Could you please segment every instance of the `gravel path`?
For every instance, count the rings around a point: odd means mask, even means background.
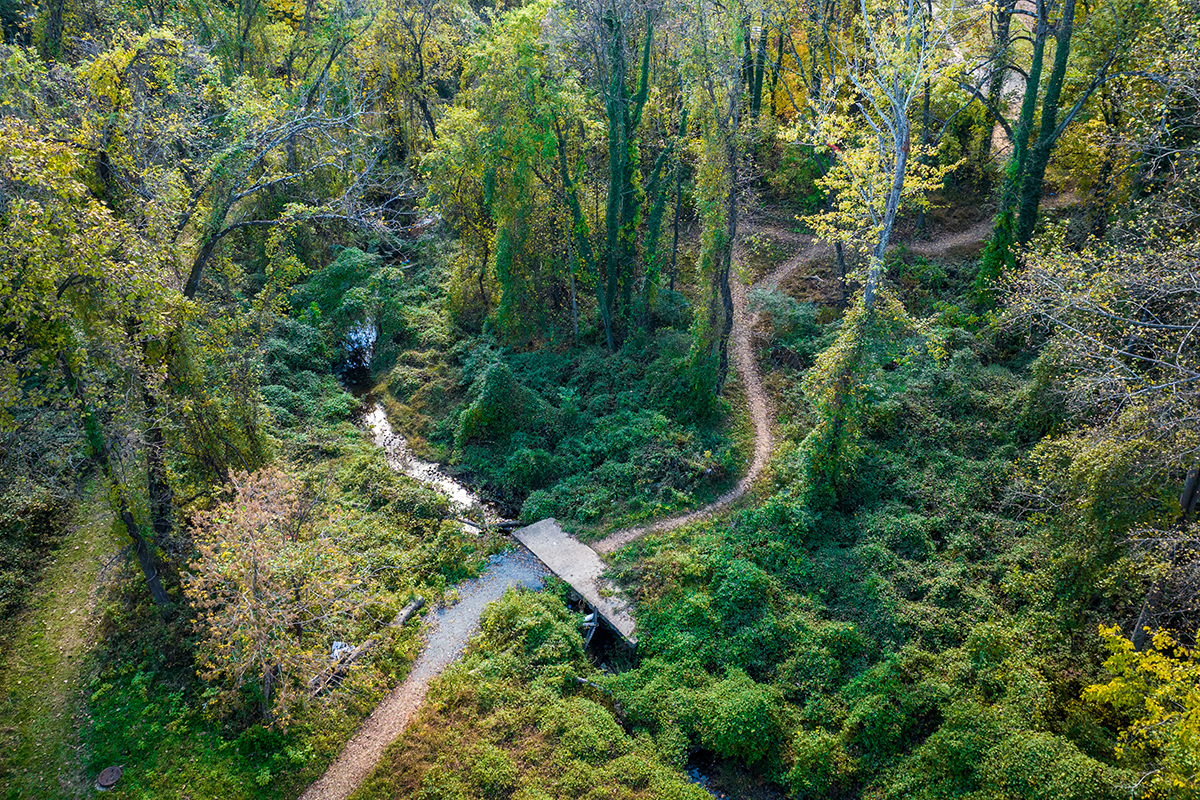
[[[430,682],[462,654],[468,640],[478,630],[481,614],[487,605],[501,598],[510,587],[522,586],[532,589],[539,589],[549,571],[526,550],[521,548],[491,558],[491,564],[480,577],[458,587],[459,601],[454,605],[440,610],[429,624],[425,645],[405,680],[392,690],[365,721],[324,775],[306,790],[299,800],[345,800],[362,782],[380,759],[385,748],[400,735],[424,700]]]
[[[299,800],[346,800],[381,758],[384,749],[402,732],[424,700],[430,681],[461,655],[470,636],[477,630],[483,609],[513,586],[540,587],[549,570],[524,548],[492,558],[492,565],[477,579],[459,587],[459,603],[437,613],[428,630],[426,644],[407,678],[387,695],[361,727],[323,777],[310,786]],[[752,337],[759,316],[748,309],[745,284],[735,278],[732,285],[734,324],[730,345],[733,364],[742,379],[755,432],[754,454],[751,466],[736,487],[701,509],[645,526],[618,531],[591,546],[599,553],[610,553],[648,533],[674,529],[709,516],[743,496],[764,471],[774,445],[771,401],[764,387],[753,350]],[[749,220],[740,238],[762,232],[799,246],[798,250],[752,287],[776,289],[796,270],[830,254],[832,246],[767,221]],[[961,233],[909,245],[912,251],[932,256],[987,237],[991,223],[981,223]],[[395,443],[389,444],[390,427],[381,409],[369,422],[374,438],[391,453]],[[740,240],[734,255],[739,264],[744,255]]]

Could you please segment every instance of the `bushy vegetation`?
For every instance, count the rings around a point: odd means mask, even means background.
[[[0,614],[11,616],[21,607],[28,591],[36,582],[40,567],[49,552],[61,541],[68,502],[64,497],[55,495],[50,487],[33,483],[27,480],[19,480],[9,484],[0,498],[0,594]]]
[[[390,748],[370,778],[352,797],[356,800],[378,800],[420,797],[432,800],[470,800],[490,798],[536,800],[621,797],[630,800],[704,800],[709,794],[686,781],[680,771],[686,757],[686,742],[677,736],[630,736],[622,726],[619,706],[595,682],[598,672],[585,656],[578,621],[554,594],[511,592],[487,609],[481,621],[481,631],[466,656],[432,684],[425,709]]]
[[[394,423],[439,459],[454,466],[523,520],[534,521],[551,516],[570,522],[617,527],[626,521],[648,519],[700,503],[722,491],[739,472],[737,453],[717,400],[704,386],[704,370],[690,362],[690,338],[673,326],[634,338],[615,355],[595,346],[524,351],[504,346],[491,337],[461,336],[452,348],[401,351],[398,365],[383,379]]]
[[[353,556],[356,570],[367,578],[354,587],[355,607],[333,626],[306,631],[307,669],[281,678],[296,682],[287,711],[263,719],[261,685],[254,679],[230,686],[232,691],[198,680],[196,652],[206,646],[207,629],[193,628],[189,613],[166,623],[122,575],[103,607],[102,642],[96,674],[88,688],[90,724],[85,736],[91,772],[117,762],[128,764],[118,795],[133,798],[158,798],[186,785],[193,797],[234,798],[294,797],[325,768],[357,725],[393,682],[404,675],[419,646],[416,623],[402,630],[388,629],[388,623],[414,595],[436,601],[449,585],[473,575],[485,564],[490,542],[465,535],[457,524],[445,521],[446,501],[428,489],[388,468],[377,450],[363,443],[359,432],[347,424],[337,455],[330,455],[327,433],[323,460],[296,470],[307,515],[326,530],[327,544]],[[334,639],[356,645],[374,637],[377,646],[330,691],[314,698],[307,696],[307,681],[327,662]]]
[[[409,669],[420,635],[388,624],[417,594],[434,603],[484,568],[497,534],[467,535],[448,500],[394,471],[356,423],[364,392],[418,452],[468,480],[522,522],[555,516],[584,539],[675,514],[690,514],[611,558],[637,615],[640,662],[596,668],[561,597],[516,592],[492,607],[468,656],[434,684],[430,702],[360,796],[447,798],[703,798],[681,771],[693,756],[795,798],[1193,798],[1200,795],[1200,527],[1200,289],[1200,8],[1195,0],[931,4],[494,0],[326,3],[13,0],[0,11],[0,612],[15,623],[0,638],[1,783],[6,797],[84,796],[101,767],[125,767],[114,797],[294,798],[331,760],[380,695]],[[367,644],[353,664],[333,663],[336,644]]]
[[[812,456],[794,444],[781,456],[773,496],[725,521],[642,546],[623,560],[625,579],[639,594],[641,663],[637,669],[606,680],[636,730],[655,735],[677,730],[695,747],[751,765],[799,797],[857,796],[904,797],[1119,797],[1131,776],[1113,766],[1115,735],[1079,697],[1100,663],[1093,655],[1087,673],[1078,668],[1080,651],[1097,653],[1096,610],[1072,606],[1062,592],[1082,543],[1061,540],[1020,513],[1010,493],[1037,433],[1029,426],[1030,383],[1013,365],[983,363],[994,347],[964,330],[938,331],[944,353],[918,355],[860,377],[874,398],[862,423],[861,455],[839,475],[840,487],[832,506],[814,505],[803,460]]]

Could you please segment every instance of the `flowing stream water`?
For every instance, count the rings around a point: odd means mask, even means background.
[[[474,507],[487,508],[486,504],[464,485],[440,470],[437,464],[419,459],[412,451],[405,438],[395,432],[389,421],[383,404],[375,401],[363,417],[363,422],[368,429],[375,444],[384,450],[386,461],[391,468],[437,489],[449,497],[459,512],[465,512]]]
[[[547,568],[526,550],[519,547],[490,557],[488,566],[480,576],[457,586],[457,602],[429,614],[425,619],[425,643],[406,678],[374,709],[323,776],[307,788],[300,800],[345,800],[362,782],[378,762],[387,746],[402,733],[421,706],[431,681],[460,657],[471,636],[478,631],[480,617],[484,609],[514,587],[540,589],[548,572]],[[490,523],[497,513],[466,487],[443,472],[436,465],[417,458],[402,436],[394,431],[381,403],[368,401],[368,409],[363,417],[363,423],[375,443],[383,449],[389,466],[448,495],[460,515],[481,508]]]
[[[340,783],[344,786],[356,786],[368,770],[362,762],[374,763],[385,744],[401,732],[423,698],[428,682],[460,655],[467,639],[477,629],[479,616],[485,606],[513,586],[539,588],[547,572],[545,567],[522,547],[492,557],[489,566],[479,578],[459,587],[460,603],[434,614],[427,644],[408,678],[376,711],[363,729],[382,728],[382,736],[375,732],[370,743],[355,738],[366,759],[345,758],[354,750],[349,746],[342,760],[359,761],[353,777],[328,775],[312,787],[302,800],[345,796],[335,788]],[[389,467],[438,490],[450,498],[458,514],[466,515],[473,510],[482,510],[488,523],[503,520],[495,508],[481,499],[469,488],[444,472],[437,464],[423,460],[415,455],[405,438],[393,429],[383,404],[367,396],[362,422],[375,444],[382,448]],[[728,794],[711,786],[708,778],[697,764],[689,764],[686,774],[689,780],[703,788],[714,798],[729,798]],[[327,794],[319,789],[334,790]]]

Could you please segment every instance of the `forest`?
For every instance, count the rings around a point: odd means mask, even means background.
[[[1200,1],[1185,0],[0,0],[0,615],[0,797],[253,800],[778,800],[1090,800],[1200,797]],[[537,544],[547,530],[559,539],[583,572],[567,571]]]

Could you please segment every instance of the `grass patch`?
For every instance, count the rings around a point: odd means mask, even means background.
[[[485,610],[479,634],[466,656],[432,684],[426,705],[401,737],[387,749],[382,760],[361,788],[352,795],[353,800],[424,798],[428,800],[482,800],[493,797],[514,800],[598,800],[612,797],[627,800],[708,800],[707,792],[687,782],[681,771],[686,755],[677,737],[631,737],[622,727],[618,709],[598,684],[599,674],[584,656],[577,618],[552,593],[511,592]]]
[[[27,606],[11,623],[11,642],[0,678],[0,717],[4,720],[0,742],[0,778],[6,798],[47,798],[85,795],[93,775],[83,772],[77,733],[90,657],[96,642],[94,592],[103,564],[120,547],[121,541],[113,529],[114,519],[103,497],[93,488],[81,497],[64,525],[66,534],[51,553],[44,573],[32,592]]]

